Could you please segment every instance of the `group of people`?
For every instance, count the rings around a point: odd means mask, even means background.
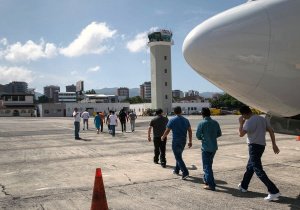
[[[266,144],[266,140],[265,136],[268,131],[272,142],[272,147],[275,154],[281,152],[276,144],[274,132],[268,121],[264,118],[253,113],[247,105],[240,108],[241,117],[239,119],[239,137],[247,136],[247,140],[249,155],[249,159],[247,164],[246,171],[241,182],[237,187],[243,193],[247,192],[249,184],[254,173],[264,183],[268,190],[269,194],[264,199],[268,201],[277,200],[281,194],[276,186],[268,177],[263,168],[261,160]],[[151,120],[148,129],[148,141],[154,143],[154,155],[153,162],[156,164],[160,163],[163,168],[166,168],[166,144],[168,135],[172,130],[172,149],[176,162],[173,172],[173,174],[179,175],[181,170],[183,181],[189,177],[189,171],[185,164],[182,156],[185,146],[192,147],[192,129],[189,120],[182,116],[182,111],[180,106],[174,108],[175,117],[169,119],[163,115],[163,110],[159,108],[156,112],[156,117]],[[203,119],[198,124],[196,132],[196,138],[202,142],[201,148],[202,154],[203,177],[204,189],[215,191],[216,185],[212,168],[214,157],[218,148],[217,140],[222,134],[220,126],[216,120],[212,119],[210,109],[205,107],[201,112]],[[114,111],[111,111],[107,117],[106,122],[112,136],[115,136],[115,128],[118,124],[118,117],[121,124],[122,132],[126,132],[126,122],[130,121],[132,133],[135,128],[136,113],[132,112],[128,115],[122,109],[117,117]],[[83,130],[86,124],[88,130],[88,121],[89,115],[84,112],[80,115],[76,107],[73,113],[74,120],[75,134],[75,140],[82,139],[79,137],[80,123],[80,118],[83,118],[84,125]],[[105,117],[104,113],[97,113],[94,120],[98,133],[103,131],[103,125],[105,121]],[[151,136],[153,133],[153,139]],[[188,143],[187,141],[188,134]]]
[[[118,124],[118,117],[122,128],[122,132],[126,132],[126,124],[129,120],[131,127],[131,131],[134,132],[135,130],[135,120],[137,119],[137,115],[132,111],[128,114],[122,109],[117,116],[114,111],[109,111],[109,113],[106,117],[104,112],[96,112],[96,114],[94,118],[94,124],[98,134],[103,131],[103,128],[105,121],[107,125],[109,132],[112,136],[115,136],[115,129]],[[74,120],[75,136],[75,140],[82,140],[79,136],[81,117],[83,120],[83,130],[87,129],[88,131],[89,127],[89,121],[90,115],[87,109],[83,112],[81,114],[78,110],[78,108],[74,108],[73,114]]]
[[[265,134],[268,132],[270,136],[274,153],[278,154],[280,151],[276,144],[274,132],[269,123],[266,119],[253,113],[247,105],[240,108],[241,117],[239,119],[239,133],[241,138],[247,134],[247,141],[249,153],[249,159],[247,164],[246,171],[241,182],[238,186],[239,190],[244,193],[247,191],[250,181],[254,173],[267,187],[269,194],[264,199],[268,201],[277,200],[281,194],[276,186],[268,177],[263,169],[261,160],[266,144]],[[180,171],[182,172],[182,179],[184,180],[188,178],[189,172],[182,157],[183,152],[187,142],[187,133],[188,135],[188,147],[192,148],[192,130],[189,120],[182,116],[182,112],[181,107],[175,107],[173,112],[177,115],[170,120],[163,116],[163,112],[160,108],[156,112],[156,117],[150,121],[148,132],[148,141],[152,142],[151,133],[153,128],[154,156],[153,163],[158,164],[159,157],[162,168],[166,168],[166,143],[168,134],[172,131],[172,149],[176,162],[173,172],[173,174],[179,175]],[[202,142],[201,150],[202,152],[202,164],[204,173],[203,177],[204,189],[215,191],[216,187],[212,166],[214,157],[218,149],[217,138],[221,136],[222,134],[219,123],[215,120],[211,118],[210,108],[202,108],[202,112],[203,120],[199,122],[196,132],[196,138]]]

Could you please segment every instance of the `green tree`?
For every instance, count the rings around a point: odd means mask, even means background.
[[[38,98],[38,103],[49,103],[49,98],[47,96],[43,95],[39,97]]]
[[[225,108],[225,107],[229,109],[230,110],[238,109],[244,104],[233,97],[226,93],[225,94],[220,96],[220,97],[212,99],[210,99],[210,101],[212,108]]]
[[[135,104],[142,103],[145,101],[139,96],[134,96],[136,97],[132,97],[124,100],[125,102],[129,102],[131,104]]]
[[[96,94],[96,91],[93,89],[87,91],[84,93],[89,94]]]

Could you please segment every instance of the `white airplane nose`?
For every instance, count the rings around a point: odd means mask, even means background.
[[[268,18],[266,13],[263,8],[254,8],[251,3],[246,3],[211,18],[199,25],[190,32],[184,41],[182,50],[187,63],[197,72],[202,76],[226,92],[231,92],[232,95],[236,97],[249,92],[258,85],[263,75],[266,68],[266,62],[268,57],[270,33]],[[253,64],[257,66],[253,69]]]

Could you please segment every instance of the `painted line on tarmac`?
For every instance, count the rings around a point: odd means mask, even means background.
[[[51,189],[57,189],[53,187],[44,187],[46,188],[40,188],[35,190],[38,191],[39,191]]]

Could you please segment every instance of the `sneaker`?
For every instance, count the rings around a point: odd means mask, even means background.
[[[161,163],[161,166],[164,168],[166,168],[166,163]]]
[[[238,186],[238,189],[242,192],[244,193],[248,191],[247,190],[243,188],[242,189],[241,182]]]
[[[272,201],[277,200],[280,198],[278,197],[282,195],[279,193],[275,193],[277,194],[268,194],[268,196],[263,199],[266,201]]]
[[[203,188],[203,189],[208,190],[215,191],[215,188],[210,187],[209,185],[205,185]]]
[[[179,171],[173,170],[173,174],[179,175]]]
[[[185,174],[187,175],[182,175],[182,180],[186,180],[189,176],[189,174]]]

